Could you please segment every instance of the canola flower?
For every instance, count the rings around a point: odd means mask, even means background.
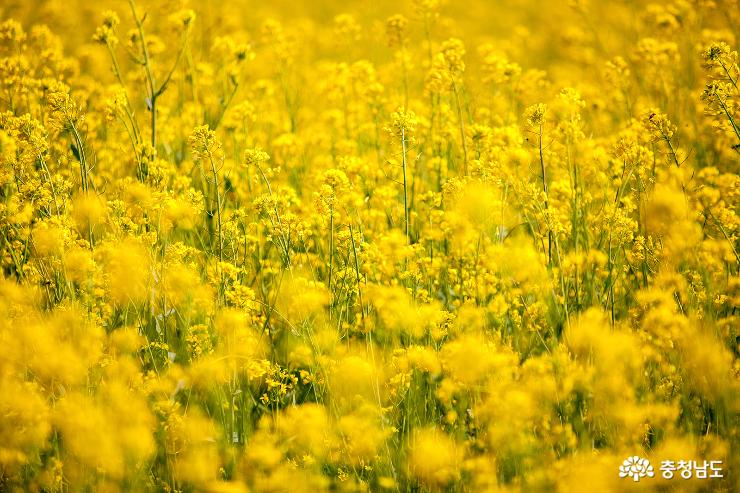
[[[435,492],[628,491],[641,476],[620,477],[620,465],[653,463],[639,485],[650,491],[736,491],[739,471],[740,121],[737,2],[731,0],[545,3],[522,0],[458,3],[441,0],[358,2],[193,2],[186,0],[9,2],[0,8],[0,491],[284,492],[359,491]],[[722,478],[667,479],[659,470],[662,460],[722,461]]]

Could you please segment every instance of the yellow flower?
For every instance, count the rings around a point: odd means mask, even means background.
[[[409,472],[425,484],[434,487],[443,487],[448,483],[457,479],[461,473],[463,456],[461,447],[450,437],[434,427],[415,431],[409,447]]]

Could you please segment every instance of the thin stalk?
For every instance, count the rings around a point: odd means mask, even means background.
[[[81,181],[82,189],[85,194],[87,194],[88,188],[88,170],[86,157],[85,153],[84,146],[82,139],[76,127],[72,123],[71,130],[75,140],[78,151],[80,165]]]
[[[738,89],[737,82],[735,79],[733,79],[729,71],[724,63],[720,61],[720,65],[723,69],[729,80],[736,90]]]
[[[330,248],[329,263],[328,284],[328,288],[330,292],[331,290],[333,271],[334,245],[334,223],[333,204],[330,209],[330,227],[329,225],[330,233]]]
[[[353,254],[357,285],[359,301],[360,302],[362,319],[364,320],[365,316],[364,304],[363,299],[361,285],[361,277],[360,275],[358,258],[354,236],[353,227],[350,222],[349,226],[351,242]]]
[[[721,224],[714,215],[711,210],[707,209],[708,214],[711,216],[715,223],[715,224],[723,235],[727,241],[735,257],[740,265],[740,256],[735,248],[734,243]]]
[[[213,176],[215,191],[217,206],[217,222],[218,228],[219,250],[219,261],[222,262],[223,260],[223,236],[222,232],[221,197],[219,187],[218,172],[212,157],[209,152],[209,160],[211,167],[211,171]]]
[[[138,16],[134,0],[129,0],[129,5],[137,27],[139,34],[142,51],[143,59],[142,63],[144,67],[147,80],[149,99],[149,108],[151,112],[151,145],[156,148],[156,107],[155,82],[152,69],[144,32],[142,20]]]
[[[459,93],[456,83],[453,80],[452,86],[457,108],[463,152],[464,164],[464,173],[466,177],[468,174],[468,157],[467,146],[465,136],[465,127],[464,120],[462,112],[462,107],[460,102]]]
[[[729,120],[739,141],[740,139],[740,131],[733,117],[729,112],[725,104],[715,90],[714,94],[719,104],[723,110]]]
[[[284,257],[284,262],[286,266],[290,264],[290,253],[289,249],[290,245],[288,236],[286,237],[281,217],[276,202],[275,202],[273,207],[276,218],[278,222],[280,235],[281,245],[280,245],[283,250]],[[259,165],[256,165],[256,167],[266,185],[269,194],[271,198],[274,196],[269,180]],[[268,216],[274,230],[278,229],[271,217]]]
[[[570,320],[569,313],[567,295],[568,297],[568,291],[566,287],[565,281],[562,268],[562,260],[561,262],[559,243],[555,237],[555,246],[561,287],[563,298],[563,306],[565,317],[566,327],[570,328]]]
[[[613,329],[615,322],[614,292],[614,279],[612,278],[613,270],[612,245],[612,235],[611,230],[609,234],[608,255],[608,271],[610,307],[610,316],[611,326]]]
[[[53,182],[52,176],[44,159],[43,155],[39,154],[38,158],[42,169],[46,174],[52,196],[53,202],[58,216],[60,213],[60,209],[58,204],[56,191]]]
[[[678,160],[676,151],[670,139],[666,134],[661,131],[661,135],[665,141],[669,148],[671,154],[673,158],[674,164],[678,167],[680,167],[680,163]]]
[[[126,104],[127,114],[132,126],[136,143],[140,143],[140,131],[130,100],[128,96],[128,92],[124,83],[119,63],[112,47],[107,40],[105,44],[111,58],[113,66],[113,71],[116,78],[123,89]]]
[[[546,171],[544,162],[542,141],[543,133],[543,125],[540,123],[538,137],[538,146],[542,180],[543,186],[543,191],[545,195],[545,211],[549,210],[548,187],[546,177]],[[553,244],[552,232],[548,226],[548,265],[552,265],[552,242]]]
[[[134,0],[129,0],[129,4],[139,33],[143,59],[141,63],[144,67],[147,80],[149,99],[149,108],[151,112],[150,122],[151,128],[151,146],[156,149],[157,119],[156,103],[159,96],[162,95],[171,79],[177,66],[185,51],[187,43],[187,29],[186,31],[175,61],[169,71],[161,85],[157,88],[151,64],[151,59],[149,55],[142,20],[138,17]]]
[[[405,128],[401,128],[402,156],[403,180],[403,191],[404,209],[405,229],[405,233],[407,240],[407,244],[411,244],[410,233],[408,198],[407,166],[407,150],[405,134]]]

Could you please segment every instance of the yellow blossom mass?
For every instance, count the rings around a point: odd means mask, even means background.
[[[736,0],[693,0],[537,2],[533,0],[220,1],[170,0],[3,0],[0,14],[0,492],[486,492],[675,491],[736,491],[740,482],[740,129],[739,6]]]

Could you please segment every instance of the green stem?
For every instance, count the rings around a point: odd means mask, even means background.
[[[463,152],[464,164],[464,172],[465,176],[468,176],[468,157],[467,146],[465,136],[465,129],[464,120],[462,112],[462,107],[460,102],[459,93],[456,83],[455,84],[454,79],[452,83],[453,92],[455,99],[457,108]]]
[[[215,191],[217,206],[217,223],[218,229],[219,251],[219,261],[223,262],[223,237],[222,232],[221,197],[219,188],[218,171],[216,167],[212,156],[209,152],[209,160],[211,167],[211,171],[213,176]]]
[[[545,195],[545,211],[549,210],[548,189],[546,175],[546,170],[544,162],[542,139],[543,135],[543,127],[540,123],[538,137],[538,145],[540,165],[543,187],[543,191]],[[548,265],[552,265],[552,242],[553,244],[552,232],[548,225]]]
[[[404,217],[405,221],[405,233],[407,240],[407,244],[411,244],[410,233],[408,198],[407,166],[407,150],[405,134],[405,128],[401,128],[402,156],[403,182]]]

